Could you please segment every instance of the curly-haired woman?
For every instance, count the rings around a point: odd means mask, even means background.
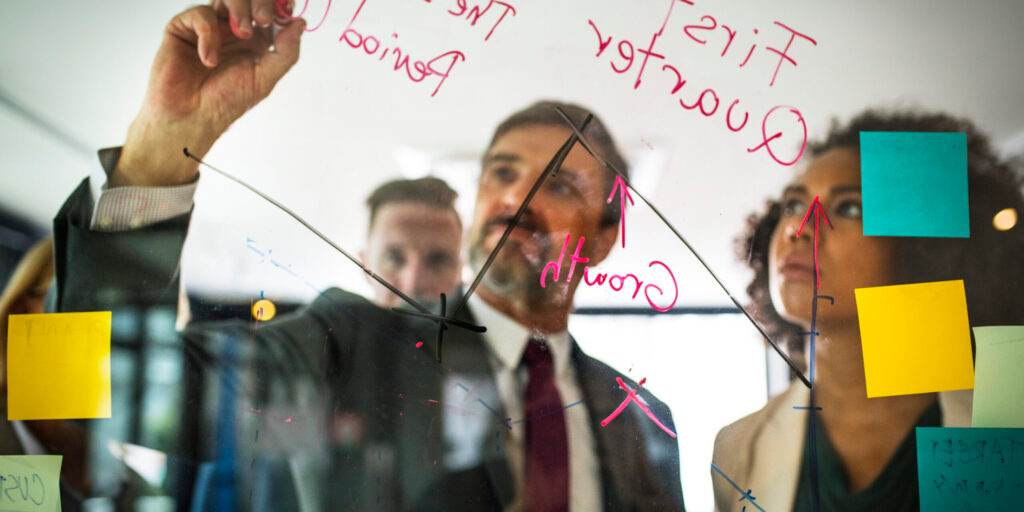
[[[869,110],[841,126],[834,124],[824,141],[811,145],[801,173],[784,189],[779,199],[769,201],[764,214],[752,216],[739,248],[755,274],[747,290],[752,300],[750,308],[774,338],[785,344],[795,360],[804,360],[805,333],[810,330],[814,275],[811,232],[796,233],[813,199],[818,196],[833,226],[819,232],[820,294],[833,297],[835,305],[820,301],[816,321],[815,395],[816,417],[814,435],[809,428],[809,389],[797,381],[756,412],[724,428],[716,438],[713,461],[740,486],[751,489],[757,504],[769,510],[856,510],[915,511],[919,509],[914,426],[970,426],[970,391],[867,398],[859,326],[853,289],[874,286],[963,279],[971,325],[1024,324],[1024,310],[1011,294],[1024,284],[1024,226],[998,230],[991,219],[1004,208],[1024,212],[1020,175],[1012,163],[998,159],[987,140],[969,121],[935,113]],[[862,131],[905,132],[964,132],[967,137],[970,238],[880,237],[863,235],[860,182],[859,137]],[[725,480],[713,475],[717,509],[737,512],[750,505]],[[813,452],[816,459],[820,507],[814,507]]]

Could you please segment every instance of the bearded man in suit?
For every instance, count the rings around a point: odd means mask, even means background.
[[[258,326],[237,322],[192,325],[179,338],[187,363],[182,379],[202,392],[185,393],[183,432],[176,455],[193,461],[200,469],[178,478],[176,499],[193,507],[330,510],[683,510],[677,442],[632,405],[606,426],[599,424],[626,396],[616,381],[620,377],[670,430],[673,426],[669,408],[626,377],[585,354],[566,329],[583,264],[598,265],[615,244],[620,212],[616,201],[605,204],[616,175],[585,149],[555,107],[560,108],[606,162],[624,171],[626,166],[605,126],[585,108],[543,101],[512,115],[498,126],[483,159],[474,215],[467,236],[470,267],[483,277],[467,296],[451,300],[445,324],[385,309],[334,287],[302,309]],[[276,35],[273,53],[253,33],[269,23],[270,1],[253,0],[194,7],[176,16],[169,24],[153,65],[147,96],[123,146],[99,152],[108,180],[97,200],[87,180],[69,198],[55,220],[57,283],[53,303],[59,311],[118,310],[139,303],[173,303],[177,297],[179,261],[199,172],[196,161],[182,156],[181,147],[201,159],[233,122],[262,99],[297,60],[303,21],[293,21]],[[229,457],[232,479],[208,468]],[[568,241],[580,249],[565,259]],[[145,207],[123,199],[145,197]],[[210,497],[210,487],[228,490]]]

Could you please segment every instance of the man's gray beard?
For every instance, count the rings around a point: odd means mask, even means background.
[[[521,308],[528,308],[543,304],[546,299],[546,289],[539,287],[540,274],[546,261],[541,263],[539,267],[532,264],[525,256],[520,253],[520,243],[509,239],[502,247],[481,281],[489,290],[514,302]],[[478,275],[491,252],[484,252],[476,243],[470,251],[469,258],[470,268]]]

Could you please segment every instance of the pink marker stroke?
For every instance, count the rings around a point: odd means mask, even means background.
[[[833,227],[820,201],[820,196],[816,196],[802,221],[797,233],[797,237],[801,236],[802,230],[807,221],[813,213],[814,217],[813,256],[814,260],[816,283],[816,287],[820,289],[820,271],[818,261],[818,245],[819,223],[819,217],[823,217],[829,228]]]
[[[632,206],[634,201],[622,177],[618,175],[616,175],[612,190],[606,201],[607,205],[611,203],[618,189],[620,192],[620,207],[622,239],[622,247],[625,248],[625,236],[626,232],[625,215],[625,204],[627,199]]]
[[[623,411],[631,401],[636,403],[650,419],[664,431],[675,439],[678,435],[661,423],[644,403],[637,398],[636,391],[629,388],[619,376],[615,378],[621,388],[626,391],[628,395],[618,407],[606,418],[600,423],[603,428]],[[643,378],[638,384],[638,388],[646,382],[646,378]]]

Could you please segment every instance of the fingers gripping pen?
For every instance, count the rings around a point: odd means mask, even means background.
[[[270,33],[270,37],[269,46],[271,51],[274,51],[274,42],[279,31],[286,27],[291,21],[302,16],[293,16],[292,14],[295,5],[294,0],[274,0],[274,19]]]

